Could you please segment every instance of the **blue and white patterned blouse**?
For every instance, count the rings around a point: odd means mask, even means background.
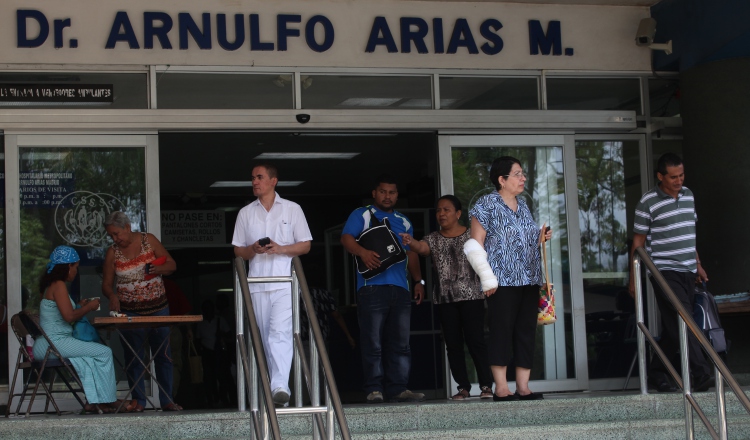
[[[488,261],[498,279],[499,286],[542,285],[541,265],[541,257],[539,245],[540,230],[523,199],[517,198],[518,206],[516,213],[506,205],[499,193],[494,192],[480,197],[470,211],[470,216],[476,218],[486,231],[486,237],[483,245],[488,255]]]

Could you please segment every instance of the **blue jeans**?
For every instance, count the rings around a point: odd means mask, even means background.
[[[121,330],[122,335],[143,360],[144,341],[148,335],[148,345],[155,356],[154,360],[157,380],[164,390],[159,389],[159,402],[162,407],[172,402],[173,369],[169,339],[169,327],[158,327],[160,328]],[[128,383],[132,387],[135,379],[140,376],[144,369],[134,356],[130,349],[123,347],[125,363],[128,367]],[[147,372],[138,382],[133,391],[133,398],[137,400],[139,404],[146,406],[144,379],[148,374]],[[123,311],[127,316],[169,316],[169,308],[165,309],[150,315],[141,315],[135,312]],[[166,340],[164,346],[157,352],[159,345]]]
[[[384,392],[387,397],[392,397],[406,390],[410,371],[411,355],[409,342],[410,336],[411,297],[409,291],[398,286],[390,285],[363,286],[358,292],[358,318],[360,329],[360,343],[363,365],[364,389],[368,394],[374,391]]]

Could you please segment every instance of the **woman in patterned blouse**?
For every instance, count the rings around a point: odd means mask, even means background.
[[[490,170],[490,178],[497,191],[480,198],[471,210],[471,237],[483,247],[487,254],[487,259],[499,286],[486,290],[490,332],[488,357],[495,383],[494,401],[541,400],[543,394],[531,392],[528,385],[534,355],[539,293],[539,286],[542,282],[540,247],[540,228],[534,220],[524,200],[518,197],[523,191],[527,178],[518,159],[504,155],[494,161]],[[515,359],[516,393],[510,393],[506,376],[507,367],[511,360]],[[543,236],[548,240],[552,233],[549,229]]]
[[[105,228],[114,243],[107,251],[103,267],[102,293],[110,300],[110,311],[121,312],[129,316],[166,316],[170,314],[162,276],[172,274],[176,269],[176,263],[168,252],[156,237],[149,233],[132,231],[130,221],[125,213],[117,211],[110,214],[105,221]],[[144,341],[148,340],[155,359],[156,375],[160,386],[159,399],[163,411],[179,411],[183,408],[172,400],[173,368],[168,326],[151,329],[122,330],[122,334],[127,341],[142,356]],[[143,411],[146,401],[144,385],[143,368],[140,362],[134,361],[133,351],[125,349],[124,355],[128,371],[128,378],[131,388],[135,378],[140,378],[132,393],[138,402],[137,412]]]
[[[484,399],[492,398],[492,379],[487,358],[487,348],[484,340],[485,300],[476,274],[469,264],[463,250],[464,243],[470,238],[470,230],[458,222],[461,215],[461,201],[451,194],[439,198],[436,213],[436,217],[441,229],[428,235],[423,240],[417,241],[407,234],[401,234],[404,245],[409,245],[412,250],[423,256],[432,254],[439,280],[433,291],[433,301],[436,305],[447,350],[449,363],[453,377],[458,385],[458,393],[452,397],[455,401],[470,397],[471,386],[465,360],[464,347],[465,343],[474,362],[481,391],[480,397]]]

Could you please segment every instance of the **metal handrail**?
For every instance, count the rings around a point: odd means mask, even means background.
[[[637,338],[638,346],[640,386],[642,394],[647,394],[645,346],[645,338],[647,338],[655,352],[662,361],[675,381],[682,390],[685,403],[686,438],[693,440],[694,432],[691,409],[696,412],[713,439],[727,440],[727,425],[724,392],[724,380],[750,415],[750,400],[694,320],[692,314],[688,312],[676,296],[643,247],[638,247],[635,251],[633,266],[635,284],[637,324],[640,331]],[[640,266],[642,261],[681,318],[679,328],[682,380],[645,325],[644,318]],[[692,395],[691,391],[688,356],[688,330],[693,334],[714,365],[715,371],[715,383],[719,428],[719,432],[716,431]]]
[[[292,275],[277,277],[247,277],[245,260],[238,256],[235,260],[236,281],[235,285],[236,295],[237,317],[238,371],[238,410],[245,411],[245,381],[250,395],[251,409],[255,436],[259,439],[270,433],[274,439],[281,439],[277,416],[284,414],[312,414],[315,422],[313,426],[313,438],[317,439],[320,435],[332,440],[334,437],[333,416],[336,415],[339,425],[341,437],[346,440],[352,439],[350,433],[334,378],[330,363],[317,319],[313,319],[316,315],[300,260],[295,256],[292,261]],[[276,409],[272,399],[266,358],[253,308],[248,283],[287,283],[292,282],[293,322],[295,353],[295,396],[297,400],[297,407]],[[301,292],[304,305],[310,319],[311,359],[312,369],[303,355],[304,351],[300,335],[299,314],[299,298],[296,292]],[[326,406],[319,406],[318,383],[318,362],[323,365],[326,389]],[[301,387],[301,373],[305,375],[312,406],[302,408]],[[248,352],[244,337],[244,315],[248,320],[248,327],[251,333],[252,350]],[[258,405],[257,394],[257,385],[260,381],[265,405]],[[327,414],[327,424],[323,422],[322,412]]]

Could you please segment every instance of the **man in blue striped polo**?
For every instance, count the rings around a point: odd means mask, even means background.
[[[642,196],[635,211],[633,246],[631,256],[635,249],[645,245],[646,250],[672,290],[685,308],[691,313],[694,305],[694,285],[696,281],[709,281],[696,250],[696,217],[693,193],[684,185],[684,166],[681,158],[673,153],[665,153],[657,162],[657,185]],[[653,277],[649,277],[654,288],[655,296],[662,317],[662,328],[660,346],[672,364],[679,372],[679,346],[678,315]],[[698,342],[692,335],[688,338],[689,360],[694,391],[706,391],[713,381],[711,370]],[[655,355],[649,368],[649,382],[661,392],[677,390],[670,382],[666,367]],[[634,275],[631,270],[629,292],[634,296]]]

